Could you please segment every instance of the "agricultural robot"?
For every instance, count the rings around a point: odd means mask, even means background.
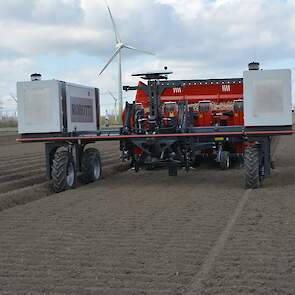
[[[271,146],[279,135],[293,135],[292,124],[291,70],[259,70],[259,63],[251,63],[242,78],[195,80],[168,80],[170,73],[167,69],[163,71],[135,74],[140,80],[137,86],[123,86],[124,91],[136,91],[134,102],[126,104],[122,117],[123,125],[117,129],[101,130],[99,124],[99,90],[55,80],[41,81],[18,82],[19,142],[45,142],[47,175],[52,179],[54,191],[59,192],[75,186],[77,176],[80,172],[82,181],[87,183],[99,180],[102,174],[102,170],[99,152],[93,148],[88,148],[89,144],[98,141],[119,140],[123,161],[129,160],[136,173],[141,169],[152,169],[158,167],[166,167],[170,176],[176,176],[179,169],[189,171],[191,167],[198,167],[201,162],[211,158],[215,160],[222,170],[228,169],[234,159],[238,159],[243,163],[245,170],[245,187],[250,188],[258,188],[265,177],[270,175],[272,166]]]

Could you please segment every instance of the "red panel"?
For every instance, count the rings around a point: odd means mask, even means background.
[[[140,90],[137,90],[135,99],[136,103],[142,103],[142,104],[144,108],[148,108],[149,107],[148,98],[148,97],[144,91],[139,89]],[[143,82],[139,81],[138,86],[141,87],[139,86],[144,86],[145,84]]]
[[[233,101],[239,99],[243,99],[243,83],[232,83],[230,84],[206,84],[202,85],[198,84],[194,85],[187,85],[181,88],[167,88],[161,96],[161,101],[188,101],[188,103],[196,103],[203,100],[208,100],[216,102],[229,101]],[[148,107],[148,98],[143,90],[138,90],[136,94],[136,102],[143,103],[144,107]],[[139,86],[145,83],[139,82]]]

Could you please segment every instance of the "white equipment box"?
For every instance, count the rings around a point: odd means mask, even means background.
[[[17,82],[18,111],[18,130],[20,134],[45,133],[64,133],[90,131],[95,131],[99,129],[99,92],[97,88],[92,88],[56,80]]]
[[[291,82],[291,71],[288,69],[283,69],[281,70],[257,70],[245,71],[243,76],[244,76],[243,82],[244,88],[244,119],[246,127],[265,126],[292,126],[292,105]]]

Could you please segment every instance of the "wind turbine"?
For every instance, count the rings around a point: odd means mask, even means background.
[[[114,108],[115,114],[114,112],[115,117],[115,121],[117,124],[117,103],[118,99],[113,95],[111,91],[108,91],[110,95],[114,100]]]
[[[11,93],[10,94],[10,98],[17,104],[18,104],[17,97]],[[17,116],[17,111],[15,111],[14,116],[15,114],[15,119]]]
[[[104,71],[114,59],[118,54],[118,82],[119,114],[119,123],[123,124],[122,123],[122,120],[120,114],[122,114],[123,108],[123,104],[122,83],[122,68],[121,64],[122,56],[121,50],[125,48],[128,49],[147,54],[154,55],[154,53],[144,50],[135,48],[135,47],[128,45],[125,44],[121,39],[115,22],[111,12],[110,7],[106,4],[111,20],[115,36],[115,40],[116,44],[115,46],[115,50],[112,56],[105,65],[100,72],[99,75],[101,75]]]
[[[3,118],[3,111],[4,109],[2,100],[0,100],[0,120],[4,119]]]
[[[16,96],[11,93],[10,94],[10,98],[16,103],[17,103],[17,99]]]

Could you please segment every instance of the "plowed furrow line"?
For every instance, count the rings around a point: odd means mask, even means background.
[[[43,154],[43,152],[41,153],[29,154],[25,154],[17,156],[10,156],[0,157],[0,163],[7,163],[22,160],[27,160],[36,159],[38,158],[45,159],[45,151]],[[120,155],[119,149],[114,149],[112,150],[103,151],[99,150],[102,157],[104,156],[108,156],[113,155],[118,157],[119,159]]]
[[[4,295],[11,294],[19,294],[19,290],[31,290],[28,292],[21,292],[21,294],[30,294],[34,295],[45,294],[63,295],[78,294],[82,294],[117,295],[143,294],[156,295],[171,295],[171,290],[164,290],[159,287],[154,286],[150,283],[145,286],[138,286],[134,288],[131,283],[131,286],[125,286],[123,281],[119,287],[106,287],[106,282],[100,282],[97,278],[91,281],[88,281],[78,285],[72,284],[72,281],[62,281],[62,283],[58,283],[55,281],[50,282],[48,279],[38,282],[34,281],[30,282],[15,282],[13,285],[9,286],[10,293],[4,293]],[[42,282],[42,287],[37,287],[41,284]],[[54,290],[54,293],[50,292],[50,290]]]
[[[2,171],[1,173],[1,177],[3,174],[3,176],[7,175],[12,176],[15,174],[21,174],[21,173],[26,171],[33,170],[41,169],[45,167],[45,164],[43,163],[36,163],[36,164],[24,166],[20,166],[15,168],[16,167],[11,168],[11,170],[8,166],[9,169],[6,171]]]
[[[61,290],[65,290],[65,292],[72,290],[73,294],[77,294],[77,290],[83,286],[84,288],[91,289],[91,285],[96,290],[103,289],[105,286],[105,280],[101,274],[97,275],[98,276],[93,275],[93,278],[87,280],[79,278],[80,271],[77,269],[72,269],[72,279],[70,276],[66,279],[61,282],[60,283]],[[148,281],[142,281],[133,280],[129,275],[128,279],[122,280],[113,276],[110,284],[112,288],[115,288],[119,290],[122,288],[126,288],[135,290],[139,289],[148,288],[148,287],[153,279],[156,279],[156,276]],[[29,278],[25,277],[23,278],[19,276],[16,285],[28,288],[29,286],[31,291],[40,290],[40,278],[32,276]],[[179,287],[179,283],[175,282],[156,282],[156,289],[159,292],[166,290],[172,290]],[[44,288],[50,286],[50,277],[48,284],[44,278],[42,281],[42,285],[44,285]],[[53,289],[59,291],[58,284],[55,280],[56,287],[58,287]],[[71,275],[71,271],[69,271],[68,275]],[[133,292],[129,294],[139,294]],[[147,294],[146,292],[142,294]],[[109,280],[112,278],[108,278]]]
[[[9,182],[5,182],[0,185],[0,211],[13,207],[19,204],[24,204],[47,196],[53,193],[52,192],[44,172],[44,176],[42,174],[30,177],[26,177],[22,179]],[[127,163],[123,164],[114,163],[103,166],[103,177],[107,177],[116,173],[124,171],[128,168],[129,164]],[[80,186],[80,184],[77,185]]]
[[[21,179],[17,180],[10,181],[8,182],[4,182],[0,184],[0,194],[3,193],[20,188],[27,187],[25,186],[30,186],[36,184],[47,181],[46,180],[46,176],[44,175],[35,175],[33,176],[25,177]]]
[[[3,187],[15,188],[15,182],[18,181],[23,181],[25,178],[36,177],[39,179],[39,176],[45,176],[45,173],[44,164],[39,163],[37,164],[32,166],[13,169],[12,171],[8,171],[2,176],[0,176],[0,194],[2,191],[2,193],[7,191],[9,190],[4,190]],[[102,159],[102,163],[103,169],[116,163],[115,159],[111,158],[107,160]],[[29,182],[29,186],[30,185],[34,183]]]
[[[175,281],[175,276],[171,275],[174,273],[159,274],[155,275],[155,273],[147,274],[140,274],[132,273],[132,279],[139,283],[144,283],[152,281],[163,288],[168,288],[166,287],[172,288],[177,285],[178,285]],[[44,274],[46,274],[47,270],[24,270],[23,266],[23,270],[17,271],[19,272],[10,271],[10,276],[17,275],[20,280],[24,280],[28,281],[32,280],[32,273],[34,273],[34,279],[40,279],[44,278]],[[128,282],[130,279],[130,275],[125,273],[116,273],[115,276],[113,272],[106,273],[100,270],[99,275],[99,279],[103,281],[105,280],[109,280],[115,277],[117,281],[121,281]],[[80,273],[78,278],[75,278],[76,284],[89,282],[93,281],[89,277],[88,273],[93,271],[92,267],[88,269],[83,267],[83,272],[88,271],[84,274]],[[60,274],[64,268],[64,266],[57,270],[51,265],[48,265],[48,267],[54,269],[54,273],[50,276],[51,279],[58,278]],[[6,276],[0,275],[0,280]],[[70,268],[68,271],[71,272]],[[95,280],[95,277],[92,278]]]
[[[39,167],[32,169],[22,169],[22,171],[20,172],[14,173],[16,172],[5,173],[5,175],[4,176],[0,176],[0,184],[4,182],[6,182],[24,178],[26,177],[38,175],[44,175],[45,171],[45,169],[43,168],[37,168]]]
[[[99,263],[94,265],[84,257],[78,257],[81,258],[74,261],[68,260],[64,262],[59,262],[59,260],[53,262],[50,258],[42,260],[42,264],[49,266],[56,271],[63,269],[65,265],[70,265],[84,261],[83,270],[89,272],[95,267],[96,272],[107,274],[110,273],[115,274],[122,275],[126,274],[126,270],[130,271],[134,274],[138,275],[149,276],[155,275],[160,276],[169,276],[175,273],[171,269],[171,273],[167,272],[167,268],[159,261],[149,267],[139,263],[138,260],[133,259],[132,263],[128,261],[124,265],[116,265],[112,264],[113,266],[109,265],[103,266],[105,265]],[[5,270],[9,269],[11,273],[18,272],[37,272],[42,270],[42,266],[37,264],[32,261],[30,262],[20,259],[21,255],[18,251],[18,258],[15,262],[9,261],[10,262],[1,261],[0,272],[5,272]],[[185,268],[188,264],[180,263],[178,268]],[[56,254],[53,250],[52,255]],[[193,264],[191,269],[194,270]],[[50,251],[46,250],[45,251],[47,253]],[[45,256],[43,251],[42,256]],[[56,257],[56,259],[62,259],[57,257]],[[25,256],[28,253],[24,253]],[[23,269],[25,264],[25,270]],[[187,274],[191,274],[188,271]]]
[[[0,162],[1,166],[8,165],[21,162],[28,162],[34,160],[32,161],[37,160],[44,161],[45,159],[44,155],[37,156],[33,155],[31,157],[20,159],[14,159],[4,160],[0,160]]]
[[[0,158],[0,163],[4,161],[8,161],[21,160],[31,159],[39,157],[44,157],[45,155],[45,153],[36,153],[32,154],[32,153],[30,154],[26,154],[13,156],[1,157]]]
[[[9,164],[2,164],[0,161],[0,172],[14,171],[14,167],[17,173],[17,170],[22,168],[24,167],[29,168],[31,169],[35,164],[37,165],[41,165],[39,164],[45,165],[45,159],[41,157],[37,159],[33,158],[29,161],[16,161]],[[118,155],[110,154],[109,155],[105,155],[101,156],[102,161],[112,159],[114,159],[114,161],[120,161],[120,159]]]
[[[16,162],[11,164],[5,165],[0,165],[0,173],[5,171],[10,170],[14,168],[18,168],[31,166],[42,163],[44,164],[44,161],[43,161],[39,159],[33,159],[35,160],[28,161],[24,161]]]

